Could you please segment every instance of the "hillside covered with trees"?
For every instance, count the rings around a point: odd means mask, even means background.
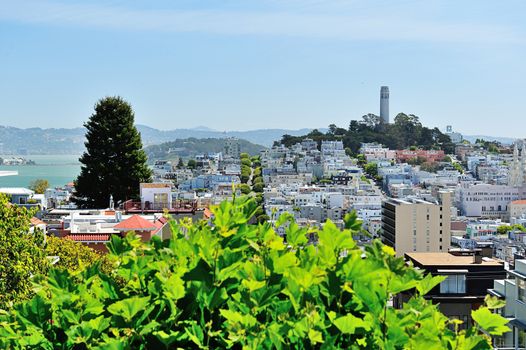
[[[175,159],[180,157],[187,158],[192,157],[198,154],[223,152],[226,140],[225,138],[203,138],[205,139],[190,138],[186,139],[178,139],[174,141],[164,143],[157,145],[152,145],[145,148],[145,152],[146,152],[150,161],[162,159]],[[252,155],[257,154],[266,147],[258,145],[242,139],[239,139],[240,147],[241,152],[247,153]]]
[[[443,133],[437,128],[430,128],[423,126],[418,117],[412,114],[399,113],[395,118],[393,124],[385,124],[378,115],[368,114],[362,117],[362,120],[352,120],[347,128],[342,128],[333,124],[329,125],[329,130],[325,133],[315,130],[303,136],[299,136],[283,135],[282,139],[274,144],[281,143],[288,147],[306,138],[310,138],[320,143],[324,140],[341,140],[346,148],[349,148],[353,153],[357,153],[362,142],[378,142],[392,149],[404,149],[413,146],[425,149],[440,149],[448,153],[454,153],[454,146],[449,136]]]

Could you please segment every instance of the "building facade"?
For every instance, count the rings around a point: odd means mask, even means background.
[[[451,218],[450,213],[452,192],[443,191],[439,191],[439,202],[435,203],[415,198],[399,199],[391,199],[385,200],[382,204],[382,241],[386,244],[394,248],[398,257],[400,257],[409,252],[447,252],[450,246],[450,238],[451,234],[450,227]]]
[[[463,251],[435,253],[408,253],[403,257],[415,267],[435,276],[439,275],[446,276],[445,280],[426,294],[425,298],[438,305],[439,310],[450,319],[458,319],[464,322],[460,328],[467,328],[473,326],[473,321],[470,313],[484,304],[484,299],[487,294],[487,289],[492,288],[494,280],[506,278],[506,272],[504,262],[484,256],[485,252],[479,249],[471,251]],[[404,292],[395,297],[394,306],[399,307],[411,297],[411,292]]]

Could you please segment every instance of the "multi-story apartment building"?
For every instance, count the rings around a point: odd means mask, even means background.
[[[394,161],[396,158],[396,151],[382,146],[381,144],[375,143],[362,143],[360,150],[360,153],[364,155],[365,159],[369,162],[384,161]]]
[[[228,158],[239,158],[240,154],[240,143],[238,139],[233,137],[231,138],[227,138],[225,141],[224,152],[224,156]]]
[[[443,160],[445,156],[444,150],[396,150],[396,157],[399,162],[405,162],[412,159],[418,158],[422,158],[429,162],[434,162]]]
[[[506,301],[504,308],[498,310],[499,313],[510,320],[508,326],[513,330],[501,336],[493,339],[493,344],[495,349],[526,349],[526,260],[515,260],[515,269],[508,271],[511,278],[494,280],[493,288],[487,291],[491,294]]]
[[[509,207],[509,215],[510,219],[513,218],[519,218],[525,215],[526,213],[526,200],[515,200],[510,203],[508,209]]]
[[[501,218],[507,218],[509,213],[508,208],[510,202],[525,198],[526,192],[524,187],[515,187],[503,185],[494,185],[479,183],[461,182],[458,186],[457,190],[458,194],[458,205],[462,215],[470,217]]]
[[[492,287],[494,279],[504,279],[506,275],[504,262],[488,257],[491,250],[487,252],[483,249],[476,249],[472,251],[457,251],[437,253],[408,253],[403,256],[415,267],[434,276],[446,276],[446,279],[426,294],[425,298],[438,305],[438,309],[449,318],[463,321],[461,328],[473,327],[473,321],[470,313],[483,305],[487,290]],[[394,300],[394,306],[400,308],[412,295],[412,291],[406,291],[396,296]]]
[[[391,199],[385,200],[382,204],[382,239],[384,243],[394,248],[399,257],[409,252],[447,252],[450,246],[450,224],[451,192],[445,191],[439,191],[438,195],[439,201],[435,203],[416,198],[396,199]]]

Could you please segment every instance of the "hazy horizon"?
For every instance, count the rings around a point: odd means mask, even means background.
[[[380,85],[390,86],[391,121],[398,112],[418,115],[424,125],[444,129],[447,124],[463,134],[520,138],[525,136],[518,126],[523,119],[522,110],[526,26],[522,18],[526,3],[516,0],[504,2],[432,0],[428,1],[256,0],[106,1],[52,0],[30,1],[0,0],[2,11],[0,15],[0,92],[3,97],[0,106],[0,124],[17,127],[70,128],[81,126],[89,117],[97,100],[108,95],[119,95],[131,103],[135,111],[137,123],[160,129],[192,128],[200,124],[219,131],[231,130],[325,128],[332,123],[344,127],[368,112],[378,114]]]

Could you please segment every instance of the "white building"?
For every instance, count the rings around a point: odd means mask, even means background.
[[[365,159],[369,162],[388,161],[394,161],[396,158],[396,151],[382,146],[381,144],[375,143],[362,143],[360,150],[360,153],[364,155]]]
[[[172,208],[171,184],[165,183],[141,183],[140,186],[141,208],[146,210],[155,209],[155,210],[170,209]]]
[[[503,218],[508,216],[508,205],[513,201],[525,198],[525,188],[516,187],[501,185],[495,185],[480,183],[466,183],[462,182],[457,186],[458,198],[458,206],[463,216],[474,217]]]

